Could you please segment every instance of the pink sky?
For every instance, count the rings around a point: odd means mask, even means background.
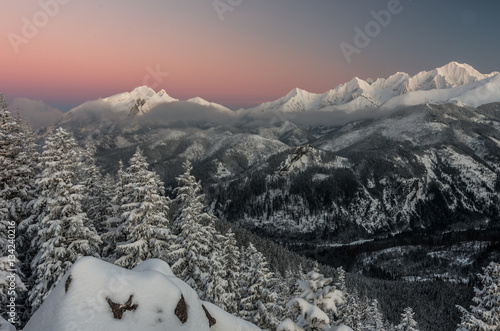
[[[197,96],[232,107],[249,106],[281,97],[295,87],[318,93],[324,92],[357,76],[364,78],[384,77],[397,71],[406,71],[410,73],[443,65],[452,60],[470,62],[467,57],[453,56],[444,53],[437,59],[432,60],[410,49],[410,45],[417,44],[415,37],[409,38],[410,33],[415,34],[415,23],[411,18],[418,19],[418,10],[410,8],[399,17],[352,63],[347,63],[339,47],[342,41],[352,42],[354,25],[362,25],[370,20],[369,10],[383,8],[387,1],[376,1],[369,4],[341,0],[335,2],[320,0],[312,5],[305,1],[277,1],[244,0],[240,5],[225,13],[222,21],[214,8],[212,0],[84,0],[28,0],[22,1],[0,0],[0,37],[0,92],[6,94],[9,100],[19,97],[41,100],[55,107],[66,110],[84,101],[132,90],[146,81],[156,90],[164,89],[173,97],[183,99]],[[158,68],[169,76],[160,76],[161,80],[145,79],[149,74],[148,68]],[[26,37],[25,24],[39,24],[36,33]],[[12,36],[25,37],[24,42],[13,48]],[[410,30],[404,32],[406,21]]]
[[[37,18],[43,22],[43,12],[47,13],[37,1],[7,2],[8,12],[2,10],[1,18],[6,19],[7,37],[0,39],[2,74],[1,90],[10,98],[19,97],[28,97],[62,105],[75,103],[130,90],[145,83],[158,90],[164,88],[171,96],[182,99],[198,96],[231,105],[254,104],[280,97],[296,86],[317,92],[324,92],[349,75],[334,66],[335,59],[330,56],[311,56],[311,51],[305,48],[295,48],[284,41],[278,41],[242,27],[236,21],[239,10],[244,11],[243,4],[233,12],[226,13],[227,17],[222,22],[211,5],[184,7],[175,0],[162,7],[163,15],[153,11],[137,12],[137,4],[127,4],[116,1],[88,1],[84,4],[74,1],[52,8],[56,14],[49,18],[33,37],[24,39],[22,43],[13,46],[12,35],[23,37],[24,17],[34,24]],[[154,70],[159,67],[161,73],[156,80],[147,69]]]

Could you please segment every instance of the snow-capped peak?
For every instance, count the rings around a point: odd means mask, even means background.
[[[290,112],[303,111],[307,111],[315,107],[314,103],[317,102],[318,98],[320,94],[311,93],[307,91],[303,90],[299,88],[294,88],[287,94],[283,97],[277,100],[270,102],[264,103],[256,107],[249,110],[251,112],[256,111],[260,112],[273,111]]]
[[[187,102],[195,103],[203,106],[210,107],[221,112],[228,113],[235,113],[226,107],[216,103],[210,102],[200,97],[193,97],[195,98],[188,99]]]
[[[147,112],[159,104],[173,102],[179,100],[171,97],[163,90],[157,93],[154,90],[147,86],[140,86],[131,91],[118,94],[102,99],[105,102],[111,105],[114,110],[120,112],[129,112],[133,115],[139,115]]]

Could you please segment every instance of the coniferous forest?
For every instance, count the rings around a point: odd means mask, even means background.
[[[16,325],[20,330],[39,308],[76,261],[83,257],[94,257],[129,270],[150,259],[161,259],[169,264],[174,274],[192,288],[202,300],[212,303],[230,313],[254,324],[262,329],[283,331],[304,330],[343,330],[368,331],[393,330],[500,330],[500,265],[491,261],[471,283],[421,282],[370,278],[357,274],[346,273],[343,268],[319,263],[217,217],[209,209],[202,185],[193,174],[193,165],[186,159],[180,172],[175,174],[176,186],[167,190],[159,175],[152,170],[142,150],[138,147],[127,163],[117,162],[118,171],[106,173],[96,165],[93,142],[80,146],[71,133],[62,128],[51,128],[41,145],[36,144],[37,138],[27,123],[17,114],[12,112],[1,94],[0,105],[0,246],[2,250],[0,260],[1,316],[9,321],[9,291],[15,282],[17,316]],[[14,273],[15,279],[7,278]]]

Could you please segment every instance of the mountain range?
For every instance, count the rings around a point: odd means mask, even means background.
[[[435,104],[452,103],[476,107],[482,104],[500,101],[500,75],[497,71],[489,74],[482,74],[469,65],[451,62],[446,65],[429,71],[423,71],[413,76],[403,72],[399,72],[387,78],[371,79],[364,80],[357,77],[322,94],[311,93],[296,87],[286,95],[276,100],[259,105],[249,109],[241,109],[234,112],[222,105],[210,102],[198,97],[187,100],[187,102],[203,106],[224,114],[239,116],[256,116],[260,114],[280,112],[285,113],[310,112],[314,111],[351,113],[357,111],[374,109],[393,110],[401,107],[428,103]],[[147,86],[141,86],[130,92],[126,92],[101,99],[105,103],[109,105],[114,111],[127,113],[132,116],[144,114],[161,104],[180,102],[162,90],[157,93]],[[71,111],[78,111],[81,106]]]
[[[413,76],[400,72],[386,79],[368,80],[355,79],[323,94],[315,94],[296,89],[278,100],[249,109],[234,111],[199,98],[181,101],[172,98],[164,91],[157,92],[145,87],[81,105],[67,114],[58,124],[71,130],[82,143],[92,139],[97,148],[97,159],[105,172],[116,172],[119,160],[127,162],[139,145],[153,168],[159,174],[170,193],[186,159],[192,160],[193,174],[201,181],[212,211],[222,218],[288,245],[335,245],[367,241],[386,241],[390,238],[422,238],[432,236],[440,240],[445,236],[459,238],[472,231],[477,236],[500,233],[500,73],[482,74],[467,65],[453,62],[445,66]],[[473,258],[458,260],[465,269]]]

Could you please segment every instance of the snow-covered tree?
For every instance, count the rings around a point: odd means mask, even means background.
[[[294,298],[287,303],[287,308],[291,310],[294,315],[298,317],[296,323],[292,324],[285,319],[284,324],[289,324],[290,326],[297,327],[301,330],[310,331],[321,331],[325,330],[330,329],[330,319],[326,313],[317,306],[313,304],[302,298]],[[283,328],[283,325],[280,326]]]
[[[304,331],[304,329],[296,324],[292,319],[288,318],[287,318],[284,320],[277,326],[276,331]]]
[[[301,292],[300,296],[291,300],[287,304],[287,308],[292,309],[292,316],[296,316],[296,325],[301,328],[307,331],[311,330],[326,330],[330,328],[330,323],[331,319],[326,312],[331,312],[333,317],[337,315],[337,306],[343,304],[344,300],[342,291],[337,290],[335,286],[331,285],[333,280],[332,278],[325,278],[320,272],[316,263],[315,269],[307,274],[307,280],[298,280],[298,287]]]
[[[83,154],[84,156],[84,160],[82,170],[82,177],[85,190],[84,193],[84,199],[82,203],[83,210],[87,213],[88,217],[99,234],[103,233],[105,226],[105,222],[112,213],[110,192],[109,181],[104,180],[104,178],[96,164],[93,156],[95,153],[95,147],[91,144],[89,144]]]
[[[0,93],[0,220],[0,306],[0,313],[4,312],[9,299],[7,296],[11,281],[15,282],[17,300],[24,300],[24,294],[26,287],[23,281],[26,262],[31,260],[25,255],[30,244],[25,240],[26,236],[21,230],[19,225],[26,216],[27,205],[34,195],[34,177],[38,171],[37,160],[38,154],[35,150],[34,136],[29,125],[24,123],[18,113],[16,117],[12,117],[4,95]],[[18,314],[24,314],[19,309]],[[11,277],[12,270],[15,276]]]
[[[458,326],[457,331],[496,331],[500,330],[500,263],[491,262],[487,267],[483,268],[483,274],[478,274],[481,284],[481,288],[474,288],[475,295],[473,299],[475,305],[470,307],[470,311],[460,306],[457,306],[461,313],[461,322]]]
[[[241,273],[242,284],[241,287],[241,307],[239,315],[245,319],[259,326],[264,329],[274,329],[279,322],[277,318],[279,308],[277,302],[277,293],[273,290],[277,281],[273,274],[268,268],[268,264],[264,256],[250,243],[244,252]]]
[[[191,163],[188,159],[183,165],[184,173],[176,178],[178,185],[174,190],[176,197],[174,201],[178,208],[174,218],[172,228],[175,235],[181,232],[183,224],[186,220],[187,214],[201,224],[206,224],[211,222],[214,220],[205,211],[205,196],[202,192],[201,184],[191,173],[193,169]]]
[[[231,229],[229,229],[223,238],[222,249],[222,261],[223,273],[221,276],[227,283],[225,288],[225,292],[222,296],[222,301],[219,305],[230,313],[235,314],[238,312],[238,304],[240,300],[240,264],[240,250],[236,242],[235,236]]]
[[[336,271],[337,271],[337,283],[336,285],[338,289],[344,293],[346,293],[346,284],[345,271],[342,267],[338,267]]]
[[[111,179],[109,175],[106,178],[106,185],[111,197],[110,206],[110,215],[106,218],[102,236],[103,244],[102,257],[110,262],[114,262],[116,259],[116,250],[117,242],[121,242],[125,241],[124,234],[118,231],[121,223],[121,217],[120,210],[122,199],[124,199],[125,173],[123,161],[119,160],[119,168],[117,174],[116,183]],[[114,192],[113,196],[110,192]]]
[[[81,163],[81,154],[73,137],[65,129],[60,128],[47,137],[41,160],[43,170],[36,180],[40,195],[32,204],[36,222],[30,227],[38,230],[32,242],[38,252],[31,265],[33,276],[33,286],[29,293],[28,301],[33,313],[37,309],[76,260],[84,256],[98,256],[101,240],[95,231],[87,226],[90,222],[86,214],[82,211],[83,187],[79,182],[78,174]]]
[[[227,273],[226,272],[221,250],[213,250],[209,258],[209,270],[203,284],[202,295],[203,300],[211,302],[220,307],[226,310],[228,305],[231,305],[231,295],[227,292],[228,282],[226,277]]]
[[[178,207],[173,224],[173,231],[177,236],[175,244],[171,248],[169,256],[173,271],[177,276],[185,281],[198,292],[200,298],[224,306],[231,303],[227,291],[228,284],[224,270],[219,270],[219,266],[224,266],[224,254],[221,244],[226,241],[225,237],[216,231],[214,222],[216,218],[206,212],[205,197],[202,193],[201,185],[191,173],[192,167],[190,162],[186,161],[183,166],[185,172],[176,178],[179,186],[174,190],[176,194],[175,203]]]
[[[38,155],[34,141],[34,135],[28,124],[24,124],[18,113],[14,119],[10,114],[4,96],[0,94],[0,178],[0,207],[3,211],[0,215],[0,220],[6,221],[14,221],[18,226],[23,219],[27,217],[27,204],[34,198],[34,179],[39,171],[38,162]],[[29,244],[24,241],[24,236],[16,233],[18,247],[17,251],[22,254]],[[2,231],[2,234],[7,234],[7,232]],[[2,244],[2,248],[7,247]]]
[[[374,331],[385,331],[384,320],[382,313],[380,311],[378,302],[375,298],[374,300],[372,300],[369,306],[367,311],[365,320],[364,325],[365,330]]]
[[[401,319],[399,324],[396,326],[396,330],[399,331],[418,331],[418,325],[416,321],[414,319],[414,313],[412,308],[408,306],[401,315]]]
[[[363,331],[363,325],[364,313],[362,309],[361,301],[356,290],[352,293],[348,292],[344,293],[345,299],[345,304],[343,305],[341,313],[339,317],[341,322],[356,331]]]
[[[164,195],[163,184],[156,173],[148,170],[149,166],[139,147],[131,159],[129,167],[124,175],[124,191],[119,211],[121,219],[121,223],[117,229],[117,237],[126,239],[116,244],[116,259],[115,264],[127,268],[131,268],[148,259],[155,258],[165,259],[173,241],[169,227],[167,201]]]
[[[307,281],[298,281],[299,288],[302,292],[301,297],[302,298],[326,311],[330,311],[337,315],[337,306],[343,304],[344,301],[342,292],[336,289],[335,285],[329,285],[333,283],[333,278],[325,278],[319,271],[317,265],[312,272],[307,273]]]

